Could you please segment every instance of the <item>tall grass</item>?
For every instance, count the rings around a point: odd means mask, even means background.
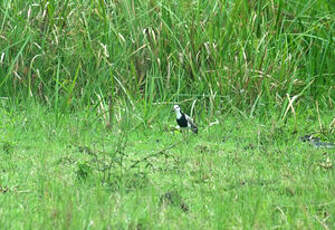
[[[217,109],[227,104],[252,112],[272,108],[285,110],[290,97],[299,95],[304,104],[312,103],[316,100],[322,101],[321,106],[334,106],[335,67],[333,63],[335,59],[334,30],[335,6],[329,1],[302,0],[298,1],[285,1],[281,0],[261,1],[238,0],[234,1],[212,1],[206,2],[197,0],[165,1],[161,0],[141,1],[130,0],[118,1],[88,1],[72,0],[14,1],[4,0],[0,7],[0,67],[1,83],[0,94],[15,100],[24,100],[28,97],[36,98],[52,107],[59,109],[76,108],[99,102],[97,95],[103,98],[111,97],[116,98],[123,97],[133,103],[141,103],[149,110],[153,102],[162,102],[204,99],[204,106],[208,103]]]

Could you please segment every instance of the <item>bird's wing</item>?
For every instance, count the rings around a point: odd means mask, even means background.
[[[185,117],[187,121],[190,125],[193,132],[197,133],[198,131],[198,129],[195,123],[194,123],[192,118],[185,114]]]
[[[195,122],[194,124],[193,119],[186,114],[185,113],[185,117],[188,122],[191,126],[191,127],[195,126],[196,128]]]

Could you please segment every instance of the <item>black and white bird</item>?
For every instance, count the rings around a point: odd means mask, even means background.
[[[312,136],[313,135],[306,135],[302,137],[300,137],[300,140],[303,142],[307,142],[311,144],[316,148],[335,148],[335,144],[334,143],[330,143],[322,142],[321,143],[320,138]]]
[[[194,122],[193,121],[191,117],[190,117],[186,114],[182,112],[180,106],[175,104],[173,108],[176,114],[176,118],[177,124],[178,124],[180,128],[185,129],[191,129],[193,133],[197,134],[198,133],[198,129]]]

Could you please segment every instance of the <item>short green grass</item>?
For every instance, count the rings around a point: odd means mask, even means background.
[[[334,192],[334,150],[316,149],[298,140],[299,135],[321,131],[316,116],[304,116],[298,119],[299,127],[294,134],[294,119],[288,119],[286,124],[274,118],[264,121],[254,118],[245,118],[241,115],[233,112],[217,117],[219,124],[209,126],[205,119],[199,119],[199,135],[174,131],[175,121],[170,107],[160,108],[168,115],[152,122],[150,127],[143,126],[137,117],[144,116],[139,112],[133,111],[132,115],[119,122],[115,121],[108,129],[90,111],[62,116],[61,126],[55,127],[55,115],[42,106],[31,104],[25,108],[10,110],[1,110],[0,190],[0,226],[5,229],[202,229],[330,229],[335,227]],[[330,113],[320,113],[322,124],[328,128],[332,118]],[[326,128],[330,133],[334,129]]]

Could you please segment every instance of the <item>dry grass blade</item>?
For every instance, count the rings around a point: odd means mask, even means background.
[[[293,112],[295,123],[295,132],[297,129],[297,121],[296,114],[293,104],[295,100],[300,96],[298,95],[296,95],[292,97],[292,98],[291,100],[289,94],[286,94],[287,98],[289,102],[289,103],[285,112],[282,120],[286,120],[285,119],[289,110],[291,109],[292,114]]]
[[[318,117],[319,129],[322,130],[323,130],[323,128],[320,115],[319,109],[319,105],[318,101],[315,102],[316,106],[316,110]]]

